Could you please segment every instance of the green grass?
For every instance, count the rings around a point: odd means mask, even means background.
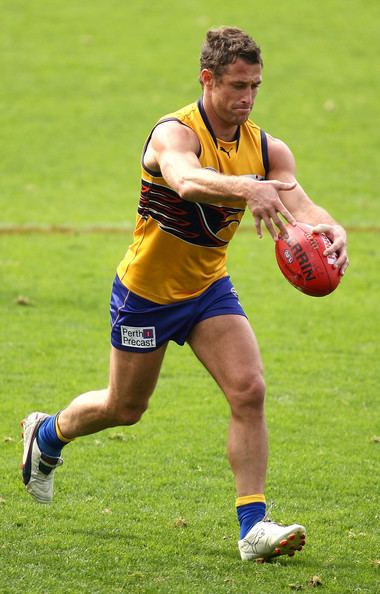
[[[2,546],[3,565],[0,592],[61,592],[290,592],[291,584],[304,587],[317,574],[328,592],[375,592],[378,570],[374,565],[378,540],[378,444],[372,439],[379,435],[377,393],[378,348],[373,330],[379,321],[375,280],[358,316],[357,296],[367,287],[367,274],[374,279],[379,257],[365,273],[359,264],[377,238],[374,234],[353,233],[351,239],[353,255],[352,270],[335,294],[323,299],[308,298],[288,286],[274,265],[271,241],[267,238],[261,243],[243,230],[230,249],[235,284],[261,342],[268,384],[267,412],[271,438],[271,454],[267,493],[275,502],[274,516],[282,521],[304,521],[310,534],[306,550],[294,560],[280,560],[268,566],[240,563],[236,550],[237,527],[233,508],[234,496],[233,481],[224,456],[228,409],[220,393],[187,349],[171,345],[152,405],[140,424],[128,429],[114,429],[80,440],[65,450],[65,466],[57,472],[55,501],[49,509],[35,504],[25,496],[17,467],[23,450],[18,440],[17,420],[30,409],[56,410],[76,392],[105,385],[108,354],[107,302],[114,261],[124,244],[124,237],[103,235],[29,236],[27,243],[18,237],[2,237],[2,254],[8,255],[2,326],[8,329],[2,345],[3,391],[0,451],[3,462],[0,512],[5,539]],[[19,276],[26,248],[30,267]],[[30,299],[29,307],[15,302],[20,293]],[[43,270],[37,265],[44,258]]]
[[[5,222],[85,223],[92,222],[118,222],[132,219],[139,187],[139,158],[143,140],[158,117],[197,97],[200,91],[197,76],[199,49],[207,27],[229,22],[249,29],[261,44],[265,63],[263,84],[254,112],[255,119],[264,129],[288,142],[296,154],[300,178],[311,194],[351,225],[371,224],[379,214],[378,201],[372,172],[379,168],[379,139],[372,126],[379,118],[379,63],[377,59],[379,6],[376,0],[347,0],[309,2],[268,0],[264,3],[242,1],[222,7],[219,0],[201,0],[123,3],[115,0],[104,3],[97,0],[79,2],[0,0],[3,33],[0,37],[3,94],[0,104],[2,183],[2,217]]]
[[[0,593],[91,593],[276,594],[296,590],[309,591],[312,576],[320,576],[322,591],[340,594],[359,592],[374,594],[379,590],[379,512],[378,491],[379,461],[378,348],[379,308],[378,192],[374,181],[379,165],[379,142],[375,124],[379,120],[378,3],[373,1],[257,2],[222,5],[215,1],[108,3],[2,0],[1,58],[3,90],[0,100],[2,182],[0,198],[2,225],[72,225],[80,231],[72,234],[0,234],[0,391],[0,523]],[[220,392],[187,347],[170,346],[150,409],[136,427],[111,429],[78,441],[64,450],[65,465],[57,472],[55,501],[50,507],[37,506],[24,492],[18,468],[22,453],[17,423],[30,410],[56,411],[80,392],[106,385],[109,350],[108,301],[114,270],[129,241],[129,233],[80,233],[87,225],[131,223],[137,203],[140,147],[152,123],[162,114],[198,96],[197,69],[199,47],[207,27],[227,22],[247,28],[260,41],[265,58],[264,83],[255,110],[255,120],[271,133],[287,140],[297,156],[300,179],[310,194],[353,230],[350,234],[351,266],[338,291],[323,300],[306,297],[287,284],[276,267],[271,239],[256,240],[248,215],[230,250],[229,263],[231,275],[260,342],[266,371],[270,458],[266,496],[275,502],[273,518],[306,523],[309,543],[300,556],[263,565],[241,563],[238,556],[233,480],[224,454],[229,410]]]

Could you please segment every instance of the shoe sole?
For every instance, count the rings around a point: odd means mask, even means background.
[[[47,415],[40,418],[35,424],[32,435],[31,435],[28,448],[26,455],[25,454],[25,448],[24,453],[23,461],[21,466],[22,470],[22,477],[24,485],[27,486],[31,478],[31,463],[33,446],[36,435],[41,424],[45,419]],[[25,429],[26,419],[24,419],[19,423],[23,429],[22,438],[25,439]],[[24,449],[26,444],[24,443]]]
[[[277,556],[287,555],[291,557],[295,555],[296,551],[301,552],[304,545],[306,541],[306,535],[303,531],[299,530],[290,533],[289,535],[282,539],[276,544],[273,547],[272,553],[267,558],[279,557]]]

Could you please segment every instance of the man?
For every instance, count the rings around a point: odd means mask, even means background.
[[[286,235],[285,223],[294,224],[296,220],[312,224],[317,232],[326,232],[333,242],[325,253],[338,253],[336,264],[342,275],[348,266],[345,231],[326,211],[314,204],[296,181],[294,157],[284,143],[269,136],[248,119],[262,79],[261,48],[241,29],[223,27],[209,32],[202,50],[200,77],[203,93],[199,101],[161,119],[153,129],[145,144],[142,157],[142,189],[133,241],[118,268],[111,299],[112,343],[108,389],[82,394],[56,415],[33,413],[24,420],[23,480],[29,493],[39,502],[48,503],[52,499],[54,470],[61,462],[62,447],[75,438],[118,425],[131,425],[139,421],[154,389],[169,339],[181,344],[187,341],[198,358],[214,378],[226,396],[231,410],[228,444],[228,458],[235,478],[240,536],[238,545],[242,559],[267,558],[285,554],[292,555],[304,545],[306,530],[301,524],[282,526],[266,519],[264,489],[267,461],[267,434],[264,416],[264,378],[258,345],[225,268],[226,250],[247,206],[252,214],[259,238],[264,224],[275,241],[279,230]]]

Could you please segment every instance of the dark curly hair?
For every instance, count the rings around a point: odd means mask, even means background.
[[[211,70],[216,78],[221,78],[227,65],[234,63],[239,58],[240,58],[251,64],[259,64],[263,66],[260,47],[256,43],[249,35],[239,28],[229,27],[224,26],[216,29],[211,29],[207,32],[206,39],[202,47],[200,59],[200,66],[201,70],[205,68]]]

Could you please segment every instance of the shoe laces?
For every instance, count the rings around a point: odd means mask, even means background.
[[[267,508],[265,515],[262,521],[267,522],[272,522],[274,521],[270,519],[270,515],[275,504],[273,501],[270,501]]]
[[[265,522],[276,524],[277,526],[284,527],[287,525],[273,520],[269,517],[273,508],[275,507],[275,503],[272,501],[271,501],[268,506],[268,509],[262,521]]]

